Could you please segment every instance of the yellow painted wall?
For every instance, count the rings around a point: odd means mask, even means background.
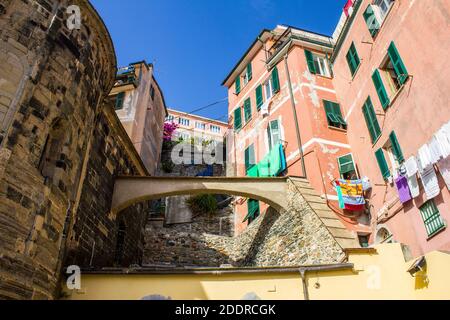
[[[355,267],[353,271],[349,270],[328,272],[311,272],[307,274],[309,297],[314,300],[339,299],[450,299],[450,254],[441,252],[432,252],[426,256],[427,266],[428,288],[422,281],[423,277],[413,277],[406,271],[413,261],[405,262],[399,244],[385,244],[376,247],[377,253],[354,253],[349,255],[349,262],[354,263]],[[254,292],[263,300],[276,300],[280,299],[295,300],[304,298],[300,275],[295,273],[271,273],[265,274],[219,275],[82,275],[82,290],[78,292],[66,292],[72,300],[89,299],[125,299],[138,300],[145,296],[156,294],[170,297],[175,300],[205,300],[209,299],[218,300],[226,299],[239,300],[247,293]]]

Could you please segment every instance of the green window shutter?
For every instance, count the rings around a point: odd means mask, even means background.
[[[242,114],[241,109],[239,106],[234,112],[234,128],[236,131],[240,129],[241,129],[242,125]]]
[[[330,101],[324,100],[324,104],[328,122],[329,126],[340,127],[341,124],[345,128],[347,124],[343,117],[341,112],[340,105],[336,103]]]
[[[311,51],[307,50],[305,50],[305,54],[309,71],[313,74],[316,74],[316,71],[314,61],[313,55]]]
[[[280,88],[279,75],[277,67],[275,66],[272,71],[272,78],[273,92],[276,93],[280,91]]]
[[[404,157],[401,149],[396,135],[394,131],[392,131],[389,137],[391,142],[392,148],[394,155],[399,163],[401,163],[404,161]]]
[[[250,145],[249,147],[245,149],[245,164],[246,172],[252,167],[255,165],[255,158],[254,149],[254,145]]]
[[[122,109],[123,107],[124,100],[125,94],[125,92],[120,92],[116,97],[115,105],[115,109],[118,110]]]
[[[386,110],[389,105],[390,101],[390,100],[388,96],[380,74],[378,69],[375,71],[372,76],[373,82],[379,97],[381,103],[384,110]]]
[[[398,78],[400,83],[400,84],[404,84],[408,77],[408,72],[402,60],[394,43],[392,41],[388,49],[388,54],[391,60]]]
[[[249,221],[249,223],[250,223],[257,218],[260,214],[260,209],[259,202],[258,200],[250,199],[247,202],[248,209],[248,213],[243,222]]]
[[[250,62],[247,66],[247,74],[248,80],[249,82],[252,78],[252,65]]]
[[[251,101],[250,98],[247,98],[244,103],[244,113],[245,121],[246,123],[250,121],[252,117]]]
[[[352,77],[355,73],[360,63],[360,60],[358,54],[356,50],[356,46],[352,43],[346,56],[347,62],[352,75]]]
[[[381,129],[379,125],[373,105],[370,97],[369,96],[363,107],[363,112],[364,116],[372,142],[373,144],[378,139],[381,134]]]
[[[241,91],[240,76],[238,76],[235,81],[235,88],[236,94],[239,94]]]
[[[444,228],[445,228],[445,224],[435,203],[433,200],[430,200],[424,204],[420,209],[422,218],[424,222],[426,228],[427,234],[430,237],[438,232]]]
[[[349,172],[355,171],[355,168],[352,156],[350,153],[349,155],[348,155],[338,158],[339,170],[339,171],[341,174],[342,175]]]
[[[264,102],[263,99],[263,90],[262,85],[259,85],[256,89],[256,98],[257,110],[259,111]]]
[[[385,179],[389,178],[391,175],[389,168],[384,155],[383,150],[381,147],[380,149],[375,152],[377,153],[375,153],[378,164],[383,177]]]
[[[364,18],[370,33],[373,38],[375,37],[378,32],[380,28],[380,25],[375,15],[375,13],[372,5],[369,5],[363,15]]]

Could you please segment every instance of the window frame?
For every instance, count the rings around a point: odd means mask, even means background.
[[[342,165],[340,161],[339,160],[346,157],[350,156],[353,166],[353,170],[357,178],[359,179],[359,174],[356,167],[356,162],[355,164],[354,158],[352,153],[350,153],[337,157],[338,168],[340,175],[341,179],[345,179],[346,178],[342,175],[346,173],[353,172],[351,171],[347,171],[349,172],[342,173],[341,169]]]
[[[328,126],[329,127],[345,130],[347,130],[348,125],[343,116],[340,104],[339,103],[328,100],[323,99],[323,103],[326,117]]]
[[[316,74],[324,77],[331,78],[331,72],[329,63],[327,58],[313,53],[313,61],[315,66]],[[325,68],[327,73],[323,73],[322,67],[326,67]],[[323,64],[323,66],[320,64],[319,60],[321,60]],[[319,71],[317,68],[318,65],[319,67]],[[317,61],[317,65],[316,64]]]
[[[347,63],[351,74],[354,78],[361,64],[361,60],[359,57],[358,51],[357,51],[355,43],[354,44],[353,40],[347,52],[346,57]],[[356,62],[355,63],[356,64],[353,70],[352,66],[352,62]],[[353,54],[352,52],[353,50]]]
[[[276,119],[268,122],[267,130],[268,138],[269,151],[270,151],[279,144],[283,140],[281,134],[281,122],[277,119]],[[274,137],[274,133],[273,133],[275,129],[272,128],[272,123],[276,123],[277,125],[277,129],[276,129],[278,136],[278,143],[275,144],[274,141],[275,141]]]
[[[427,233],[428,239],[431,238],[443,230],[446,229],[447,225],[442,216],[433,198],[427,201],[419,208],[424,225]],[[433,212],[429,211],[428,213],[424,211],[428,209],[433,210]],[[434,226],[430,225],[435,222],[438,223]]]

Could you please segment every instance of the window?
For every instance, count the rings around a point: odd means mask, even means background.
[[[240,77],[238,76],[235,81],[235,92],[238,96],[241,91]]]
[[[166,119],[166,121],[171,122],[173,122],[175,118],[173,115],[169,115]]]
[[[188,133],[187,133],[181,132],[183,133],[178,133],[178,136],[179,140],[184,141],[189,141],[191,139],[191,135]]]
[[[263,90],[262,85],[259,85],[256,89],[255,93],[256,95],[256,100],[257,110],[259,111],[261,108],[264,102],[263,95]]]
[[[274,93],[273,90],[272,79],[270,78],[264,83],[265,95],[266,101],[270,100],[272,97]]]
[[[242,127],[242,114],[241,109],[239,106],[234,112],[234,129],[237,131],[241,129]]]
[[[155,90],[153,85],[151,85],[150,90],[150,95],[152,100],[154,100],[155,94]]]
[[[260,213],[260,209],[259,202],[258,200],[250,199],[247,202],[248,209],[248,213],[246,217],[243,222],[248,221],[248,223],[249,225],[259,217]]]
[[[185,118],[181,118],[181,116],[178,120],[178,123],[181,125],[185,126],[189,126],[190,124],[190,120]]]
[[[377,150],[375,154],[380,170],[384,179],[386,179],[390,177],[391,175],[388,165],[385,158],[384,153],[382,148],[381,148]]]
[[[330,77],[331,75],[329,67],[328,59],[325,57],[314,54],[310,51],[309,50],[305,50],[306,60],[307,58],[307,63],[309,71],[313,74],[319,74],[323,76]]]
[[[248,83],[252,78],[252,66],[250,62],[247,66],[246,70],[243,76],[242,76],[244,81],[244,85],[247,85]]]
[[[245,149],[245,166],[246,172],[250,169],[256,164],[254,148],[254,147],[253,143],[252,145]]]
[[[206,130],[206,125],[205,123],[197,122],[196,123],[196,128],[202,130]]]
[[[352,76],[354,76],[360,64],[360,60],[355,46],[353,42],[352,43],[346,56],[347,62],[351,72]]]
[[[339,171],[342,179],[350,180],[354,180],[358,179],[358,177],[353,159],[352,154],[349,154],[338,158]]]
[[[123,107],[125,95],[125,92],[121,92],[117,94],[115,104],[115,110],[121,110]]]
[[[409,76],[406,68],[404,64],[394,43],[392,41],[388,49],[388,63],[386,67],[389,71],[389,74],[391,78],[395,83],[398,88],[405,83]]]
[[[343,119],[340,107],[340,105],[336,103],[330,101],[324,100],[324,104],[327,118],[328,125],[334,127],[338,128],[347,129],[347,124],[345,120]]]
[[[368,248],[369,246],[369,236],[367,235],[358,235],[358,239],[360,244],[362,248]]]
[[[210,128],[211,132],[218,133],[222,132],[221,131],[220,127],[215,125],[210,125]]]
[[[377,18],[375,14],[374,6],[370,5],[369,5],[363,15],[364,18],[370,33],[373,38],[377,35],[380,28],[380,25]]]
[[[379,138],[381,134],[381,130],[374,109],[370,96],[369,96],[365,103],[363,107],[363,112],[367,127],[371,138],[371,143],[375,143],[378,138]]]
[[[247,123],[251,120],[252,116],[251,102],[250,98],[247,98],[244,103],[244,112],[245,122]]]
[[[378,10],[380,21],[380,22],[384,21],[384,20],[388,13],[394,2],[394,0],[375,0],[374,2],[374,6],[376,6]]]
[[[394,131],[392,131],[389,137],[392,148],[393,154],[396,160],[400,165],[403,161],[404,163],[404,157],[400,146],[396,135]]]
[[[428,237],[430,237],[434,235],[446,227],[446,226],[434,201],[435,200],[430,200],[424,204],[420,209],[422,218],[424,222]]]
[[[375,71],[372,76],[372,79],[378,95],[381,104],[384,110],[386,110],[390,104],[390,100],[388,96],[381,77],[379,70],[375,70]]]
[[[281,140],[280,127],[278,119],[270,122],[267,129],[268,133],[269,149],[271,150],[279,144]]]

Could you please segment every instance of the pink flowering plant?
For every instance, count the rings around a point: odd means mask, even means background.
[[[173,141],[172,140],[173,136],[176,130],[179,126],[179,125],[173,122],[165,122],[164,125],[163,136],[163,140],[167,142]]]

